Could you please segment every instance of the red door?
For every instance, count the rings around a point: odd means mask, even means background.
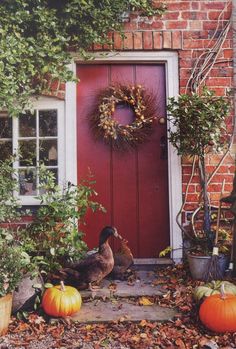
[[[89,169],[95,177],[96,183],[95,188],[98,194],[96,200],[103,204],[107,210],[106,214],[102,213],[88,214],[85,230],[86,234],[86,241],[90,248],[97,246],[99,231],[106,225],[114,225],[122,236],[127,239],[135,257],[157,258],[160,251],[169,245],[168,180],[167,156],[165,147],[166,137],[166,123],[162,124],[158,123],[154,125],[154,131],[145,143],[139,145],[136,150],[121,152],[114,150],[102,140],[95,139],[89,124],[89,114],[96,102],[96,95],[102,89],[112,84],[119,83],[123,85],[140,84],[155,94],[155,102],[158,107],[159,115],[166,118],[165,73],[165,65],[143,64],[91,64],[89,65],[78,65],[77,72],[80,80],[77,93],[78,145],[78,182],[87,176]],[[122,124],[131,122],[129,113],[116,110],[116,116]]]

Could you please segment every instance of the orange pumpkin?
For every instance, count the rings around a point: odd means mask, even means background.
[[[46,314],[56,317],[64,317],[69,316],[76,312],[80,310],[82,302],[81,296],[77,289],[73,287],[69,286],[65,286],[63,282],[61,282],[60,285],[55,286],[47,289],[43,296],[42,302],[42,306]]]
[[[222,293],[218,294],[212,295],[205,299],[200,308],[199,314],[201,322],[209,329],[213,331],[222,333],[225,332],[236,332],[236,296],[231,294],[225,294],[224,290],[224,286],[222,283],[221,292]]]

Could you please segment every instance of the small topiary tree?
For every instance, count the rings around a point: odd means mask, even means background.
[[[207,189],[207,176],[205,166],[205,160],[208,153],[222,149],[226,144],[228,138],[225,119],[229,112],[230,106],[228,98],[222,97],[217,97],[214,92],[209,90],[205,87],[200,93],[193,92],[189,94],[183,94],[179,96],[178,101],[174,98],[170,98],[168,106],[168,110],[171,114],[170,121],[174,126],[174,130],[169,130],[169,140],[176,149],[179,155],[193,156],[197,156],[199,165],[200,175],[200,181],[202,190],[204,215],[203,224],[203,231],[209,243],[212,245],[213,236],[211,231],[210,207]]]

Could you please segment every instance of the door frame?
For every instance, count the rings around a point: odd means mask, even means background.
[[[76,77],[76,64],[99,64],[109,63],[114,64],[125,63],[129,64],[148,63],[164,64],[166,76],[166,97],[177,97],[179,90],[178,55],[178,53],[173,51],[143,52],[112,52],[111,53],[103,52],[95,53],[94,59],[90,61],[85,61],[75,54],[73,56],[73,61],[70,67]],[[168,141],[168,176],[169,198],[169,219],[170,233],[170,245],[172,249],[172,257],[175,262],[182,260],[182,236],[181,231],[176,221],[176,217],[182,204],[182,179],[181,160],[173,146]],[[66,158],[66,180],[70,180],[73,184],[77,182],[77,145],[76,122],[77,115],[76,110],[76,83],[71,82],[66,83],[65,112],[66,125],[65,132],[67,141],[65,150]],[[167,129],[173,129],[173,125],[167,120]]]

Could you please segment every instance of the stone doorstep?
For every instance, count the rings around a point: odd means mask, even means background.
[[[158,306],[159,305],[142,306],[136,305],[129,303],[126,299],[121,299],[114,302],[110,301],[94,300],[87,303],[82,304],[81,310],[75,314],[70,318],[74,321],[81,323],[104,323],[117,321],[124,322],[138,322],[144,320],[155,322],[162,322],[171,320],[177,314],[176,310]]]
[[[167,321],[171,319],[175,316],[176,312],[175,310],[155,305],[141,306],[131,303],[128,298],[131,297],[154,296],[163,295],[160,286],[156,286],[151,283],[157,278],[153,271],[145,271],[141,270],[136,272],[137,278],[133,285],[128,285],[126,281],[112,280],[103,280],[102,287],[101,289],[93,293],[87,290],[80,292],[83,299],[90,298],[89,300],[83,303],[80,311],[72,316],[72,320],[82,323],[94,323],[118,321],[132,321],[137,322],[143,320],[162,322],[160,321]],[[111,283],[116,283],[116,292],[112,293],[108,288]]]
[[[167,266],[169,265],[173,265],[173,260],[169,258],[165,258],[161,257],[162,258],[134,258],[134,267],[137,266],[143,266],[145,271],[145,266],[151,266],[152,268],[165,265]]]
[[[113,294],[117,297],[131,297],[150,296],[154,296],[163,295],[163,293],[160,286],[155,286],[151,283],[156,279],[155,273],[152,271],[148,271],[140,270],[136,272],[137,278],[131,286],[125,281],[104,279],[101,285],[101,289],[97,290],[96,292],[92,292],[89,290],[80,291],[82,298],[96,297],[101,298],[105,298],[103,297],[109,298]],[[114,292],[110,291],[109,286],[111,284],[116,284],[116,291]]]

